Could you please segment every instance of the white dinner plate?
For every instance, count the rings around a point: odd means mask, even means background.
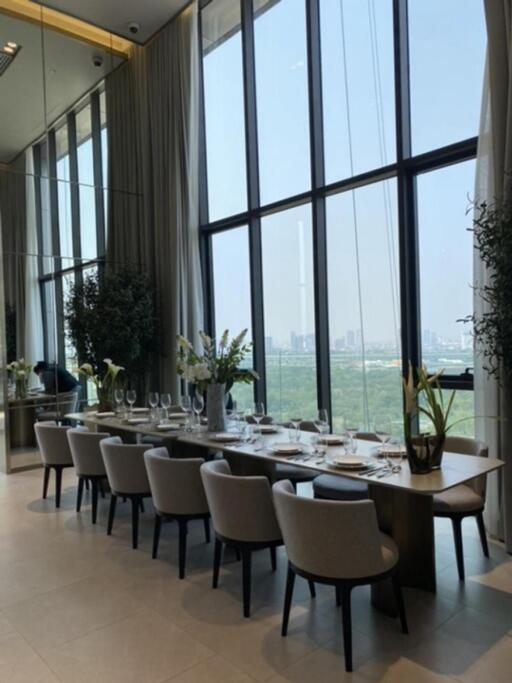
[[[293,455],[303,453],[304,449],[303,444],[290,442],[291,443],[276,444],[272,447],[272,451],[277,454],[284,455]]]
[[[225,443],[236,442],[240,440],[240,436],[236,434],[228,432],[215,433],[211,438],[215,441]]]
[[[342,456],[334,457],[331,462],[334,467],[342,469],[352,470],[365,469],[370,465],[372,461],[368,457],[360,456],[351,456],[346,455]]]
[[[328,446],[342,445],[346,442],[346,438],[340,435],[330,434],[319,437],[319,442]]]
[[[382,456],[391,457],[401,457],[406,454],[406,450],[405,446],[398,444],[387,444],[376,448],[378,455]]]

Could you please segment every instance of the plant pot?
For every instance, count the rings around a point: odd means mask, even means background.
[[[428,437],[431,453],[431,463],[432,469],[440,469],[443,455],[446,436],[445,434],[441,434]]]
[[[208,431],[213,432],[220,432],[225,430],[225,407],[224,403],[226,384],[207,384],[207,398],[206,407],[208,426]]]
[[[426,474],[430,472],[434,469],[440,469],[442,458],[445,439],[444,435],[425,436],[411,437],[406,439],[406,446],[409,465],[412,474]]]
[[[25,399],[27,396],[27,380],[25,376],[21,378],[16,378],[15,383],[15,399]]]
[[[97,387],[98,404],[98,408],[100,412],[105,412],[112,411],[113,405],[113,387],[108,386],[106,387]]]

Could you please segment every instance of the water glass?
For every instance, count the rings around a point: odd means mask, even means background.
[[[123,411],[124,397],[124,390],[122,389],[116,389],[114,392],[114,398],[116,406],[115,410],[116,414],[121,415]]]
[[[165,412],[165,418],[167,421],[169,414],[168,412],[172,404],[171,394],[169,393],[162,393],[160,396],[160,404],[162,408]]]
[[[302,417],[291,417],[290,420],[295,430],[295,440],[300,443],[301,438],[300,431],[300,427],[302,423],[303,419]]]
[[[133,405],[135,404],[137,396],[136,391],[132,389],[126,391],[126,400],[129,405],[129,410],[131,416],[133,412]]]
[[[317,414],[317,416],[314,422],[316,428],[321,435],[328,433],[329,429],[329,422],[328,411],[325,409],[320,409]]]
[[[192,405],[193,410],[196,417],[197,430],[199,430],[201,425],[200,416],[204,409],[204,399],[202,395],[198,393],[196,393],[193,398]]]
[[[154,421],[156,417],[156,415],[155,410],[157,407],[159,403],[159,396],[158,392],[149,392],[148,397],[148,403],[151,410],[151,417]]]
[[[190,419],[192,412],[192,405],[190,396],[186,395],[182,395],[180,400],[180,404],[186,416],[185,423],[186,421],[186,430],[190,432]]]
[[[254,405],[252,418],[253,417],[259,431],[259,426],[262,419],[264,418],[265,414],[265,410],[264,403],[262,402],[256,402]]]

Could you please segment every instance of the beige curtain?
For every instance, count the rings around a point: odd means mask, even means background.
[[[512,0],[485,0],[485,10],[488,38],[488,45],[477,162],[475,197],[476,202],[512,199],[512,95],[512,34],[511,30]],[[508,552],[512,552],[512,391],[505,386],[500,387],[494,378],[490,378],[482,367],[482,357],[477,344],[475,359],[475,415],[488,418],[477,418],[476,427],[477,438],[484,440],[489,446],[491,457],[498,457],[507,462],[507,466],[498,474],[489,476],[486,510],[486,523],[491,534],[505,540]],[[477,287],[487,281],[488,275],[475,250],[474,282]],[[475,314],[485,311],[485,305],[475,289]]]
[[[162,352],[159,359],[159,378],[161,390],[171,391],[177,397],[178,387],[174,350],[176,334],[181,333],[196,341],[203,317],[202,286],[200,264],[198,212],[198,138],[199,125],[198,96],[199,89],[198,57],[197,3],[192,3],[146,47],[136,49],[126,65],[109,76],[106,83],[109,138],[110,186],[123,192],[111,192],[107,259],[112,262],[138,263],[148,271],[157,289],[160,318]]]

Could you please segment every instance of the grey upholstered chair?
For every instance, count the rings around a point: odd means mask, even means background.
[[[397,571],[398,549],[393,540],[379,531],[374,501],[343,502],[318,500],[297,496],[290,482],[283,481],[273,485],[273,492],[275,507],[289,560],[282,628],[282,635],[286,636],[296,574],[311,581],[335,586],[337,593],[341,594],[346,671],[352,671],[351,596],[352,587],[373,583],[389,578],[392,580],[403,632],[407,633],[406,615]]]
[[[313,493],[315,498],[330,500],[340,500],[344,501],[355,500],[363,500],[368,498],[368,486],[364,482],[360,482],[353,479],[336,475],[324,474],[315,478],[313,482]],[[355,435],[358,440],[373,441],[377,442],[378,438],[374,433],[366,432],[360,432]]]
[[[270,548],[271,554],[272,570],[276,567],[275,549],[283,543],[280,529],[274,511],[270,485],[266,476],[255,476],[241,477],[232,475],[228,462],[224,460],[217,460],[202,464],[200,470],[211,515],[215,536],[215,544],[213,574],[213,588],[217,588],[223,545],[233,546],[242,554],[243,592],[243,617],[250,617],[251,573],[251,552],[258,549]]]
[[[166,448],[155,448],[144,452],[144,458],[155,510],[155,520],[153,546],[153,559],[157,557],[161,525],[165,521],[177,521],[179,528],[179,576],[182,580],[185,575],[187,530],[189,520],[202,519],[204,523],[206,542],[210,542],[209,511],[200,472],[200,467],[203,463],[204,459],[182,459],[170,458]]]
[[[36,422],[34,428],[37,442],[39,447],[44,468],[43,499],[47,497],[48,488],[51,469],[55,469],[56,487],[55,504],[58,509],[60,507],[62,479],[62,469],[74,466],[68,442],[67,435],[69,427],[57,425],[53,420],[46,422]]]
[[[78,485],[76,509],[80,513],[84,486],[90,481],[92,492],[92,523],[95,524],[97,519],[98,490],[104,498],[103,482],[107,481],[107,475],[101,452],[100,442],[111,435],[106,432],[94,432],[80,428],[68,429],[67,436],[73,461],[78,479]]]
[[[100,446],[109,484],[111,489],[111,497],[107,530],[108,536],[112,533],[117,501],[117,496],[131,500],[132,516],[132,547],[136,550],[138,543],[139,508],[143,509],[143,499],[151,496],[151,492],[144,461],[144,452],[151,448],[151,445],[123,444],[121,438],[116,436],[104,439],[100,442]]]
[[[433,497],[434,517],[441,517],[450,518],[452,523],[454,538],[459,578],[462,582],[465,578],[461,522],[465,517],[475,516],[484,555],[489,558],[489,552],[483,516],[483,511],[485,506],[486,484],[486,476],[484,475],[450,489]],[[473,456],[488,457],[488,451],[486,444],[470,438],[458,437],[447,437],[444,446],[445,451]]]
[[[37,413],[37,421],[55,421],[64,424],[71,424],[71,422],[65,417],[67,414],[76,412],[79,400],[81,387],[77,385],[76,389],[69,392],[59,393],[56,396],[57,402],[47,410],[44,409]]]

